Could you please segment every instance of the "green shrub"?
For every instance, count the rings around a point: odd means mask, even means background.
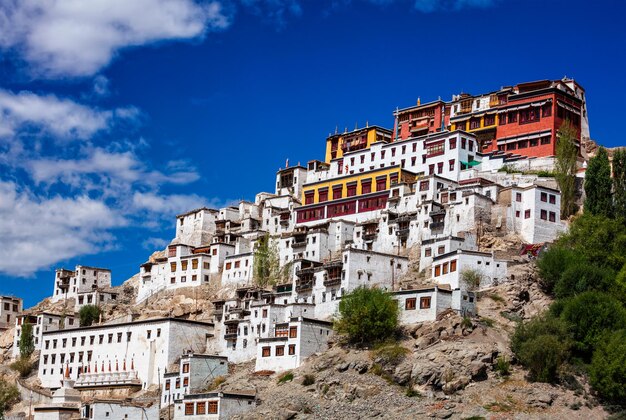
[[[594,353],[589,371],[590,375],[590,381],[594,389],[605,399],[619,403],[626,401],[626,330],[620,330],[606,336],[598,346]]]
[[[487,317],[481,317],[480,320],[486,327],[492,327],[495,325],[495,321],[491,318]]]
[[[466,286],[468,290],[477,290],[480,286],[483,276],[479,270],[475,269],[464,269],[460,274],[461,280]]]
[[[568,359],[569,341],[567,331],[567,324],[557,318],[545,314],[527,322],[519,323],[511,339],[511,347],[522,365],[528,369],[531,380],[542,382],[552,382],[556,381],[559,367]]]
[[[315,382],[315,376],[311,374],[305,374],[302,383],[303,386],[309,386],[314,384]]]
[[[398,308],[397,303],[388,293],[376,288],[360,287],[343,296],[339,304],[339,317],[334,324],[334,328],[338,333],[347,335],[348,339],[351,343],[362,345],[372,344],[383,341],[396,334],[398,323]]]
[[[411,386],[408,386],[406,389],[405,395],[410,398],[415,397],[420,397],[422,396],[420,392],[416,390]]]
[[[0,378],[0,418],[3,419],[6,412],[15,404],[20,401],[20,395],[18,390],[16,386],[7,382],[6,380]]]
[[[496,372],[502,376],[509,376],[510,374],[510,363],[506,357],[502,356],[501,356],[497,358],[495,368]]]
[[[90,326],[96,321],[100,318],[101,311],[99,307],[94,305],[85,305],[80,309],[79,316],[80,327]]]
[[[572,296],[591,290],[601,290],[605,291],[609,290],[614,282],[615,274],[612,269],[605,267],[600,267],[583,261],[579,261],[566,268],[557,282],[554,288],[554,293],[556,297],[560,299]]]
[[[19,342],[19,346],[20,354],[21,358],[25,359],[29,358],[34,351],[35,347],[33,333],[33,326],[27,320],[22,326],[20,338]]]
[[[293,373],[290,371],[289,371],[280,376],[278,380],[278,383],[281,384],[288,382],[293,381],[294,377]]]
[[[505,301],[504,298],[503,298],[499,295],[495,293],[491,293],[493,294],[489,294],[488,297],[495,302],[502,303],[506,302]]]
[[[562,320],[568,323],[571,334],[574,341],[574,347],[577,351],[585,360],[589,360],[593,352],[605,330],[617,330],[622,328],[626,328],[626,309],[621,305],[619,301],[610,295],[601,292],[589,291],[567,300],[560,316]]]
[[[581,258],[571,249],[557,246],[553,246],[546,251],[542,253],[540,257],[537,261],[537,265],[539,269],[539,273],[544,290],[549,293],[552,293],[555,287],[565,270]]]
[[[473,324],[471,318],[464,316],[463,319],[460,324],[463,329],[468,329],[473,327]]]
[[[10,365],[11,368],[19,373],[20,377],[24,378],[28,377],[33,370],[34,365],[29,358],[21,357]]]
[[[377,346],[373,352],[373,356],[378,359],[380,359],[383,364],[398,365],[410,351],[406,348],[397,343],[393,342],[387,342]]]

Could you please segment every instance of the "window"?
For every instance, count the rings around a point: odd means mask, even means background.
[[[420,300],[420,309],[429,309],[431,306],[431,297],[421,297]]]
[[[157,330],[157,337],[160,337],[161,335],[161,330],[159,327]]]
[[[176,272],[177,267],[177,263],[176,262],[172,262],[171,264],[170,262],[170,268],[171,272]]]
[[[262,350],[262,357],[268,357],[270,356],[270,352],[271,348],[269,347],[263,347]]]
[[[556,213],[554,212],[549,212],[549,221],[551,222],[555,222],[556,220]]]
[[[449,140],[450,149],[456,149],[456,138],[454,138]]]
[[[308,204],[313,204],[314,200],[314,191],[308,191],[306,192],[305,193],[305,205]]]
[[[289,328],[289,338],[297,338],[297,326],[293,326]]]
[[[181,262],[181,269],[184,271],[186,271],[188,267],[188,261],[186,260],[182,261]]]
[[[147,330],[147,339],[150,339],[151,337],[152,330],[151,332],[151,330]]]
[[[218,412],[218,401],[209,401],[208,404],[208,414],[217,414]]]
[[[119,344],[122,340],[122,337],[123,333],[119,332],[121,333],[117,333],[117,341]]]
[[[447,262],[443,264],[442,265],[442,273],[443,275],[448,274],[448,267],[449,267]]]
[[[262,316],[263,318],[267,318],[268,316],[268,309],[263,309],[262,312]]]
[[[108,334],[108,343],[112,343],[113,341],[113,334],[111,333],[112,334]]]
[[[451,160],[449,160],[449,169],[450,171],[454,171],[455,164],[455,160],[453,159]]]
[[[379,179],[376,180],[376,190],[378,191],[382,191],[386,189],[387,187],[387,183],[386,176],[385,178]]]
[[[189,363],[185,363],[184,365],[183,363],[183,373],[189,373]]]
[[[466,138],[461,138],[461,147],[462,149],[466,149],[466,145],[467,141]]]
[[[551,204],[555,204],[556,202],[556,196],[554,195],[549,195],[549,203]]]
[[[531,216],[531,210],[529,209],[527,210],[525,210],[524,217],[525,219],[529,219]]]
[[[284,346],[277,346],[275,349],[275,355],[278,356],[284,356],[284,350],[285,350]]]
[[[498,115],[498,124],[501,125],[505,125],[506,123],[506,114],[502,113]]]
[[[416,309],[416,298],[407,298],[405,301],[405,310],[412,310]]]
[[[165,390],[170,390],[170,380],[168,380],[170,379],[166,380],[165,385]]]
[[[541,145],[547,145],[551,143],[551,137],[542,137],[540,141]]]
[[[480,128],[480,119],[476,118],[474,118],[470,120],[470,129],[475,129]]]
[[[516,200],[517,202],[521,202],[522,200],[522,194],[520,193],[516,193]]]
[[[198,259],[192,259],[192,269],[197,269],[198,267]]]
[[[520,215],[520,211],[519,210],[515,212],[515,217],[518,217],[519,219]]]
[[[457,267],[457,262],[458,261],[454,260],[450,262],[450,272],[455,272]]]
[[[185,377],[184,379],[183,377],[183,387],[188,387],[189,385],[189,377]]]
[[[100,334],[102,335],[99,335],[99,344],[103,344],[104,340],[104,335]]]
[[[445,253],[445,246],[439,246],[437,252],[438,254],[442,254]]]
[[[343,186],[339,185],[340,186],[334,186],[333,189],[333,200],[339,199],[343,197],[342,196]]]
[[[431,257],[432,253],[431,248],[425,248],[425,257]]]
[[[368,180],[362,180],[361,183],[362,194],[366,194],[371,193],[371,183],[372,185],[371,179],[366,179]]]
[[[356,182],[352,184],[348,184],[347,187],[347,196],[349,197],[356,196],[357,186]]]
[[[435,267],[435,277],[437,277],[441,275],[441,267],[442,266],[438,265],[436,266]]]
[[[292,344],[288,346],[288,354],[291,355],[295,355],[296,344]]]
[[[542,209],[540,212],[540,218],[543,220],[547,220],[547,211]]]
[[[508,123],[510,124],[517,121],[517,113],[515,112],[509,112],[508,115]]]
[[[196,406],[196,415],[202,415],[206,414],[206,402],[198,402]]]
[[[427,191],[429,188],[429,181],[420,181],[419,188],[420,191]]]
[[[493,114],[489,114],[491,115],[486,115],[484,118],[484,126],[490,126],[495,124],[495,115]]]
[[[541,192],[540,196],[540,200],[543,202],[547,202],[547,193],[543,192]]]
[[[194,410],[194,403],[185,403],[185,415],[194,415],[195,411]]]

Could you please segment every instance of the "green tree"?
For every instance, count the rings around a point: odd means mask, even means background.
[[[35,349],[33,333],[33,326],[27,320],[22,326],[20,338],[19,342],[20,356],[25,359],[31,356]]]
[[[611,192],[612,187],[611,172],[607,151],[602,147],[600,147],[596,156],[590,159],[586,172],[584,186],[586,197],[584,204],[585,211],[589,211],[592,215],[603,215],[607,217],[612,217],[613,213],[613,202]]]
[[[2,379],[0,381],[0,419],[4,419],[5,413],[15,404],[20,400],[19,392],[16,386],[12,384],[9,384],[6,380]]]
[[[569,248],[577,252],[583,260],[599,266],[606,266],[611,268],[616,271],[620,270],[626,262],[626,254],[623,249],[626,249],[626,225],[617,220],[608,218],[604,216],[595,216],[589,213],[584,213],[573,221],[567,234],[563,236],[557,241],[557,245],[565,248]]]
[[[604,332],[626,328],[626,310],[617,299],[606,293],[594,291],[588,291],[569,299],[565,304],[561,313],[560,318],[568,324],[571,335],[574,341],[574,347],[583,358],[589,360],[594,350],[598,345]]]
[[[580,256],[575,251],[569,247],[555,246],[550,247],[548,250],[542,253],[537,261],[537,265],[539,269],[539,273],[544,290],[549,293],[553,292],[554,288],[561,278],[562,275],[567,268],[569,266],[579,260]]]
[[[395,334],[398,326],[398,315],[399,311],[397,302],[386,291],[376,288],[359,287],[343,296],[339,304],[339,316],[333,326],[338,333],[347,335],[349,342],[360,345],[366,345],[381,342]]]
[[[555,177],[561,191],[561,217],[566,218],[571,215],[576,211],[576,176],[577,166],[578,148],[575,143],[577,140],[577,133],[575,127],[567,120],[561,127],[557,134],[555,173]]]
[[[615,279],[615,273],[612,269],[605,267],[599,267],[593,264],[583,261],[578,261],[565,268],[554,289],[555,296],[560,299],[570,297],[590,290],[609,291],[613,286]]]
[[[613,155],[612,165],[613,167],[613,183],[614,207],[615,215],[619,217],[626,218],[626,148],[619,148]]]
[[[85,305],[80,309],[79,314],[79,321],[81,327],[90,326],[96,321],[98,320],[101,314],[101,311],[99,307],[94,305]]]
[[[546,313],[527,322],[523,322],[518,325],[511,339],[511,347],[522,365],[529,369],[529,376],[532,380],[542,382],[553,382],[557,380],[559,368],[568,358],[570,341],[568,336],[566,323]]]
[[[280,265],[280,259],[277,245],[268,235],[264,235],[257,240],[254,256],[254,263],[253,268],[254,280],[257,285],[261,287],[282,283],[289,279],[291,264],[287,264],[282,267]]]
[[[620,330],[606,336],[599,345],[594,353],[589,371],[591,384],[596,391],[604,398],[618,403],[626,401],[626,330]]]

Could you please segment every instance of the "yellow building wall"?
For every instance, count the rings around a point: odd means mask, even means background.
[[[466,126],[468,126],[467,132],[471,132],[480,130],[482,129],[496,127],[499,123],[501,117],[506,118],[506,114],[502,113],[504,114],[497,114],[497,118],[494,119],[495,123],[491,125],[487,126],[484,125],[484,116],[480,118],[480,126],[479,128],[469,129],[469,120],[466,120]],[[453,128],[451,131],[455,131],[459,129],[459,128],[456,124],[452,124]]]
[[[372,192],[376,192],[376,179],[381,176],[385,175],[387,180],[386,186],[387,186],[386,190],[390,188],[390,174],[397,174],[400,181],[401,175],[401,167],[390,167],[364,173],[354,174],[354,175],[315,184],[309,187],[305,186],[303,188],[302,203],[305,203],[306,192],[315,191],[313,204],[319,204],[319,190],[321,189],[328,188],[328,201],[333,201],[332,191],[334,186],[341,185],[342,187],[342,199],[347,198],[347,184],[357,181],[357,192],[356,196],[362,195],[361,181],[364,180],[371,179],[372,183]]]
[[[367,149],[376,141],[376,128],[374,127],[368,129],[367,134]],[[330,163],[332,159],[331,151],[332,145],[331,138],[327,138],[326,145],[325,162]],[[337,154],[336,158],[343,158],[343,151],[342,147],[344,143],[344,135],[339,137],[338,145]]]

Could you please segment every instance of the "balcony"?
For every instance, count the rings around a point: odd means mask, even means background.
[[[325,287],[329,287],[336,286],[341,284],[341,276],[333,276],[335,277],[330,277],[324,280],[323,283]]]
[[[234,332],[227,331],[224,335],[224,339],[227,340],[236,340],[238,335],[236,331]]]
[[[291,243],[291,247],[294,248],[298,248],[306,246],[306,239],[302,240],[297,240],[293,239],[295,240]]]
[[[362,236],[364,241],[373,241],[376,237],[377,233],[375,231],[373,232],[369,231],[371,232],[364,232]]]
[[[434,230],[443,229],[444,225],[444,222],[442,221],[440,222],[431,222],[429,226],[431,230]]]
[[[296,291],[297,293],[301,293],[309,291],[311,291],[313,287],[313,281],[311,280],[309,281],[305,281],[299,282],[301,281],[296,282]]]
[[[404,238],[408,237],[409,233],[410,233],[410,229],[407,227],[408,228],[399,229],[396,231],[396,235],[399,237]]]

